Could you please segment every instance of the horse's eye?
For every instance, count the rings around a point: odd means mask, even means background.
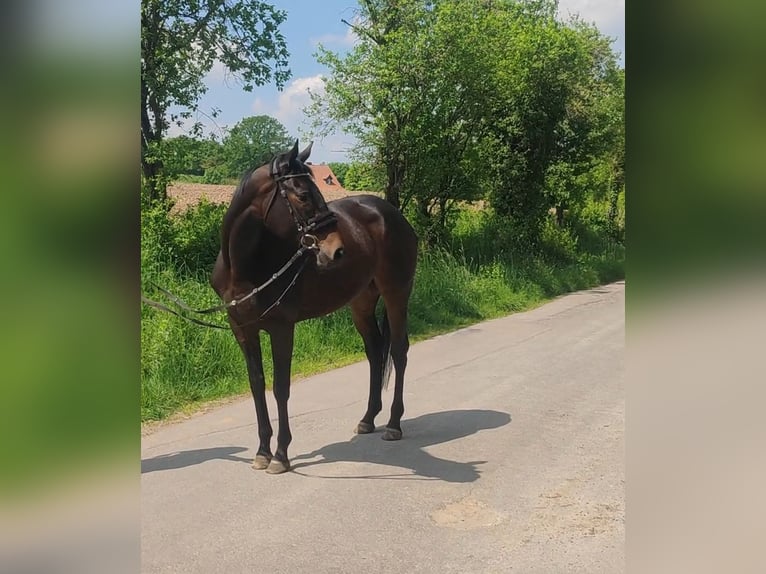
[[[299,200],[304,202],[309,200],[311,195],[309,190],[300,189],[296,191],[296,195]]]

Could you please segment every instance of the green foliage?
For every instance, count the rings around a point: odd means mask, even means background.
[[[244,391],[247,387],[246,369],[238,346],[230,332],[199,327],[184,321],[175,316],[144,306],[141,317],[141,415],[143,420],[152,420],[162,418],[192,402],[215,398]],[[214,294],[204,278],[182,278],[170,267],[151,279],[193,305],[206,306],[215,303]],[[150,297],[161,299],[148,285],[143,291]]]
[[[239,348],[229,333],[195,326],[169,314],[144,306],[141,313],[142,419],[157,419],[177,410],[190,402],[214,398],[240,391],[246,378]],[[154,288],[153,283],[162,286],[193,305],[206,306],[214,303],[214,295],[207,281],[219,249],[219,230],[225,206],[204,202],[172,217],[168,206],[156,203],[142,211],[141,245],[141,272],[142,292],[151,298],[160,300],[164,297]]]
[[[229,170],[222,166],[213,166],[206,169],[202,178],[202,183],[207,184],[224,184],[230,181]]]
[[[142,273],[153,274],[174,263],[174,234],[172,222],[169,216],[170,202],[151,202],[146,206],[142,207],[141,214],[141,265]]]
[[[165,139],[162,143],[164,167],[168,176],[176,180],[180,174],[201,176],[205,173],[206,167],[215,163],[220,153],[220,143],[209,139],[203,140],[183,135],[177,137]]]
[[[610,195],[609,199],[599,200],[589,197],[579,206],[572,223],[571,227],[580,238],[582,248],[586,251],[592,253],[597,253],[612,249],[617,244],[621,245],[624,241],[625,233],[624,204],[624,192],[617,195]]]
[[[347,189],[345,182],[346,175],[349,168],[351,164],[340,162],[329,162],[328,165],[333,172],[336,176],[341,186]]]
[[[210,184],[227,184],[238,181],[244,172],[263,163],[275,154],[292,146],[293,140],[279,121],[268,115],[245,117],[231,129],[220,143],[212,139],[199,139],[194,137],[182,136],[166,139],[157,146],[156,159],[164,165],[164,178],[180,181],[189,181]]]
[[[352,25],[360,40],[344,57],[319,47],[318,59],[330,69],[322,96],[316,95],[311,110],[318,126],[339,125],[359,139],[362,148],[383,171],[385,196],[394,204],[407,209],[429,240],[440,241],[446,234],[452,214],[460,202],[487,199],[530,248],[540,244],[549,208],[573,212],[588,194],[594,194],[592,170],[608,168],[607,179],[619,190],[624,163],[624,72],[619,70],[608,40],[593,27],[574,18],[564,22],[556,17],[557,7],[555,0],[478,2],[467,0],[408,0],[404,2],[372,1],[362,3]],[[346,175],[348,189],[358,188],[351,174]]]
[[[361,162],[353,162],[346,168],[344,188],[353,191],[380,192],[385,188],[385,176],[380,168],[369,163]]]
[[[184,275],[195,276],[203,276],[211,271],[220,246],[220,227],[227,205],[210,203],[204,197],[199,203],[176,215],[169,215],[170,204],[155,203],[142,210],[141,249],[142,272],[151,275],[157,274],[166,269],[171,268]]]
[[[193,273],[211,271],[220,248],[220,229],[222,220],[227,208],[224,204],[211,203],[203,198],[201,202],[189,208],[178,216],[172,218],[173,228],[173,243],[176,253],[176,266],[181,269],[186,269]]]
[[[221,173],[228,177],[239,178],[246,171],[267,161],[275,154],[291,147],[294,141],[280,122],[274,118],[266,115],[245,117],[233,127],[223,141],[221,152],[222,164],[216,168],[216,174]]]
[[[578,238],[569,228],[557,226],[552,218],[547,218],[542,225],[541,236],[541,240],[542,254],[548,261],[570,263],[577,260],[578,252]]]
[[[204,78],[216,62],[220,62],[233,76],[241,81],[245,90],[274,81],[280,89],[289,77],[288,56],[285,40],[279,29],[287,14],[264,2],[220,0],[201,2],[194,0],[141,0],[141,129],[142,171],[149,200],[163,201],[166,197],[167,174],[163,162],[151,148],[162,141],[169,126],[168,113],[172,108],[181,109],[179,113],[171,115],[169,119],[180,124],[198,110],[198,102],[206,90]],[[201,128],[198,122],[192,132],[198,136]]]

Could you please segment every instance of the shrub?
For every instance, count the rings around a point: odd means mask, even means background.
[[[577,259],[578,251],[578,238],[568,227],[558,227],[552,218],[547,218],[542,227],[542,235],[541,239],[542,253],[548,260],[556,262],[572,262]]]
[[[226,169],[221,166],[214,166],[206,169],[202,179],[202,182],[206,184],[223,184],[227,183],[229,179],[229,175]]]
[[[141,264],[142,274],[154,274],[163,268],[173,264],[175,256],[174,242],[174,229],[169,215],[170,201],[166,204],[156,203],[142,209],[141,216]]]
[[[220,230],[222,220],[228,206],[211,203],[204,198],[198,204],[191,207],[181,214],[172,217],[173,239],[177,266],[194,274],[202,272],[210,273],[214,264],[220,247]]]

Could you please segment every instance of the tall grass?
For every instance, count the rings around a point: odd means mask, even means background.
[[[410,338],[415,341],[487,319],[535,307],[555,295],[622,278],[624,250],[616,244],[595,253],[579,247],[575,236],[568,230],[550,227],[545,229],[542,248],[533,255],[514,243],[513,231],[487,212],[467,210],[461,213],[447,245],[421,250],[413,295],[410,304]],[[155,420],[207,400],[246,392],[248,387],[244,358],[231,332],[204,328],[148,307],[142,307],[142,420]],[[151,282],[160,284],[194,306],[205,307],[218,302],[207,280],[217,249],[217,230],[224,208],[204,203],[176,218],[168,218],[162,210],[146,210],[142,232],[142,288],[150,297],[154,294]],[[305,376],[365,358],[363,344],[353,325],[347,308],[328,316],[303,322],[297,325],[292,370],[294,376]],[[261,339],[267,382],[271,377],[270,344],[265,333]]]

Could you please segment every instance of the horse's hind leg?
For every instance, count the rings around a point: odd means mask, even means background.
[[[351,304],[352,319],[363,340],[366,354],[370,367],[369,396],[367,410],[355,429],[355,433],[364,434],[373,432],[375,428],[374,421],[376,416],[382,409],[382,388],[383,354],[383,340],[375,316],[375,309],[379,294],[376,286],[372,282],[369,287],[353,300]]]
[[[382,437],[385,440],[398,440],[402,438],[401,421],[404,411],[403,397],[404,377],[407,364],[407,355],[409,348],[409,342],[407,330],[407,319],[409,290],[403,293],[398,293],[394,296],[384,294],[384,300],[390,329],[391,345],[391,354],[395,369],[395,382],[394,395],[390,413],[390,419],[386,426],[386,430]]]

